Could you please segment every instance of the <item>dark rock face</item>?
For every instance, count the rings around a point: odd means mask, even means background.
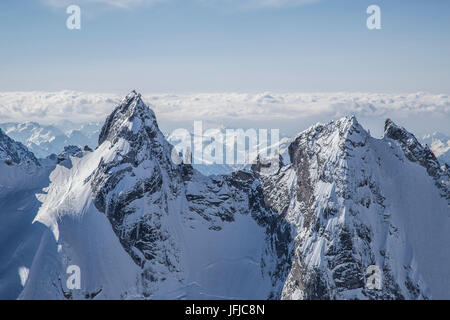
[[[304,221],[304,227],[309,228],[312,222],[313,216],[312,206],[315,200],[313,192],[313,188],[309,170],[310,166],[310,160],[311,156],[316,156],[312,153],[308,154],[306,146],[300,136],[289,147],[289,153],[292,165],[295,171],[297,179],[296,193],[297,201],[304,204],[302,213],[305,218]]]
[[[398,126],[389,119],[387,119],[385,123],[385,136],[391,139],[398,141],[404,152],[406,157],[413,162],[417,162],[421,165],[425,167],[430,175],[434,176],[439,169],[439,164],[435,156],[428,146],[424,147],[421,145],[414,135],[406,131],[407,130]]]
[[[28,163],[33,164],[37,166],[41,166],[38,161],[32,152],[28,151],[28,150],[24,145],[20,143],[15,141],[9,137],[0,129],[0,160],[2,160],[9,165],[16,165],[24,163]]]
[[[385,123],[385,137],[389,138],[398,142],[398,143],[404,152],[405,156],[412,162],[416,162],[425,168],[430,176],[434,179],[437,187],[441,190],[441,194],[450,202],[450,186],[448,182],[450,179],[450,169],[447,164],[441,168],[440,163],[428,146],[422,146],[414,135],[410,133],[405,129],[396,125],[392,120],[387,119]]]
[[[180,169],[172,163],[170,156],[172,148],[165,140],[157,125],[153,112],[142,102],[140,94],[132,91],[107,119],[101,131],[99,139],[99,145],[108,140],[113,147],[121,138],[130,146],[120,157],[109,162],[102,161],[98,168],[90,178],[90,182],[95,196],[94,202],[99,211],[104,212],[110,221],[123,246],[139,266],[144,267],[146,260],[158,260],[158,263],[166,264],[172,269],[176,269],[173,263],[165,261],[166,257],[156,252],[169,238],[167,231],[161,229],[161,218],[168,213],[170,200],[180,194],[181,181]],[[127,221],[128,217],[133,215],[137,210],[132,203],[146,198],[156,207],[131,223]],[[146,173],[141,176],[134,172],[141,167]],[[131,124],[137,127],[130,129]],[[121,189],[116,187],[122,183]]]
[[[58,163],[61,163],[66,160],[69,160],[71,156],[80,158],[83,156],[83,152],[82,151],[78,146],[71,145],[69,146],[65,146],[63,151],[57,156],[58,160]]]
[[[364,288],[364,266],[355,254],[358,250],[354,245],[354,230],[360,230],[343,224],[334,231],[328,230],[327,226],[338,213],[336,209],[340,205],[332,198],[328,199],[326,207],[321,208],[315,195],[315,191],[318,181],[340,185],[336,190],[337,194],[345,198],[350,194],[344,178],[339,171],[327,172],[325,166],[327,155],[320,153],[331,146],[330,136],[335,134],[339,137],[340,159],[351,157],[350,150],[363,146],[365,138],[360,139],[361,128],[354,117],[340,123],[330,126],[319,125],[297,137],[289,147],[292,169],[295,173],[295,193],[298,204],[297,209],[302,218],[299,233],[306,232],[311,236],[318,236],[327,239],[328,244],[324,249],[324,258],[321,266],[309,266],[305,263],[306,255],[302,252],[307,240],[301,237],[296,237],[293,270],[284,291],[284,298],[290,299],[296,297],[292,293],[301,290],[303,299],[327,299],[338,298],[341,292]],[[316,174],[312,176],[311,168],[315,168]],[[353,134],[358,135],[356,139],[351,138]],[[331,271],[331,277],[328,276]]]

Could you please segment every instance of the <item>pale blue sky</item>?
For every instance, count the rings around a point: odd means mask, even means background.
[[[90,92],[113,92],[124,93],[133,88],[143,92],[216,92],[233,91],[246,92],[279,91],[314,92],[321,91],[410,92],[423,91],[435,93],[450,93],[450,0],[393,0],[385,1],[369,0],[323,0],[319,1],[283,0],[160,0],[153,4],[146,0],[74,0],[69,2],[53,0],[1,0],[0,5],[0,91],[25,90],[78,90]],[[79,4],[82,10],[82,30],[68,30],[64,24],[68,16],[64,10],[68,3]],[[370,31],[366,28],[366,8],[371,4],[378,4],[382,11],[382,30]]]

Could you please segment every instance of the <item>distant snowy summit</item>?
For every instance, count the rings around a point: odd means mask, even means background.
[[[1,228],[16,236],[0,236],[0,258],[11,263],[0,266],[0,298],[47,299],[408,299],[449,298],[450,261],[449,168],[439,164],[429,148],[421,145],[411,133],[387,120],[383,139],[374,139],[352,116],[314,126],[293,137],[287,149],[288,162],[280,158],[270,162],[255,162],[248,171],[237,170],[229,174],[206,176],[181,159],[173,160],[177,153],[160,130],[154,113],[134,90],[108,116],[99,134],[98,146],[95,150],[69,146],[59,155],[61,159],[47,164],[48,176],[42,176],[31,190],[15,185],[15,198],[0,195]],[[76,265],[81,271],[80,288],[67,287],[68,267]],[[4,166],[5,173],[15,166]],[[5,154],[18,153],[8,149]]]
[[[16,123],[18,122],[0,123],[0,128],[9,136],[15,140],[22,143],[39,158],[44,158],[52,154],[58,154],[63,151],[64,147],[70,145],[83,146],[87,145],[94,149],[97,146],[99,131],[101,127],[101,123],[87,123],[77,124],[70,121],[61,121],[54,125],[42,125],[36,122]]]
[[[0,128],[11,138],[27,147],[38,159],[42,159],[46,158],[52,154],[57,155],[63,151],[66,146],[76,146],[80,148],[87,146],[92,149],[96,148],[98,144],[98,138],[102,125],[101,123],[84,123],[76,124],[69,121],[64,121],[53,125],[42,125],[36,122],[12,123],[0,123]],[[423,144],[427,144],[442,165],[450,163],[450,138],[442,133],[435,133],[427,135],[418,140]],[[221,163],[209,163],[201,159],[197,159],[193,165],[198,170],[206,175],[221,174],[228,174],[236,170],[244,169],[250,167],[250,165],[234,165],[226,164],[226,160]],[[287,148],[291,142],[292,138],[288,136],[282,136],[279,143],[278,148],[286,161],[289,161],[288,157],[284,157],[287,153]],[[180,143],[180,139],[185,138],[173,133],[165,133],[166,138],[171,144],[175,146]],[[195,137],[194,133],[190,132],[191,138]],[[275,145],[270,145],[268,149],[273,149]],[[219,130],[226,131],[222,126]],[[223,150],[230,146],[224,145]],[[203,144],[207,145],[206,140]]]
[[[432,134],[425,135],[422,139],[423,143],[427,144],[441,163],[446,164],[444,163],[450,164],[450,137],[442,133],[435,132]]]

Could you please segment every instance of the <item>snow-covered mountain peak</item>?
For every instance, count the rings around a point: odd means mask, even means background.
[[[128,140],[134,140],[133,136],[140,135],[145,131],[149,138],[154,138],[159,131],[154,112],[143,102],[140,94],[133,90],[133,91],[128,94],[117,108],[108,116],[104,125],[101,130],[99,138],[99,145],[100,145],[107,140],[113,143],[117,141],[119,137]]]
[[[282,299],[313,299],[317,298],[352,299],[380,298],[387,299],[404,298],[417,299],[443,296],[448,283],[448,274],[445,269],[433,266],[431,261],[448,259],[448,245],[442,254],[431,249],[448,240],[448,207],[444,197],[449,189],[445,172],[429,159],[425,148],[421,146],[411,134],[387,120],[385,139],[374,139],[358,122],[355,117],[347,117],[324,124],[318,124],[298,134],[289,147],[291,163],[283,167],[274,175],[258,175],[262,182],[266,204],[275,210],[296,227],[297,233],[291,272],[283,288]],[[383,289],[379,291],[368,290],[365,286],[367,268],[372,264],[383,270]],[[441,284],[432,277],[438,274],[441,280]],[[437,170],[432,177],[428,168]],[[423,170],[421,161],[426,164],[428,170]],[[405,155],[411,152],[411,160]],[[411,247],[415,249],[413,254],[409,251]]]
[[[107,119],[100,136],[99,146],[95,151],[79,160],[73,158],[74,168],[68,173],[76,175],[83,189],[80,193],[90,195],[86,198],[78,197],[82,207],[87,207],[96,214],[101,213],[108,219],[114,233],[125,251],[139,269],[143,296],[159,298],[176,297],[239,297],[244,296],[257,297],[280,296],[280,278],[271,275],[277,273],[282,275],[286,273],[288,253],[287,244],[271,238],[274,231],[281,239],[289,238],[289,230],[284,222],[275,223],[277,217],[276,213],[264,207],[259,183],[251,173],[237,172],[230,176],[210,178],[202,175],[189,165],[172,161],[174,148],[167,141],[158,127],[153,113],[142,100],[139,94],[132,91]],[[241,287],[243,279],[233,279],[232,275],[237,274],[242,269],[247,270],[249,285]],[[75,202],[71,199],[64,206],[70,207],[69,215],[85,216],[71,206]],[[92,166],[93,170],[80,177],[76,167]],[[245,228],[245,233],[237,232],[235,228]],[[277,252],[273,251],[271,246],[278,247]],[[258,264],[264,258],[264,267]],[[227,279],[228,284],[224,284],[222,278]],[[94,166],[94,157],[99,162]],[[276,261],[274,255],[280,255]]]
[[[359,123],[354,115],[353,116],[349,116],[338,119],[325,124],[321,123],[318,123],[311,127],[305,130],[298,134],[294,140],[300,137],[308,137],[312,140],[318,137],[322,137],[325,135],[330,135],[334,133],[338,134],[340,138],[348,139],[354,141],[360,140],[361,137],[365,138],[368,134],[365,130]]]
[[[362,127],[354,115],[350,116],[344,117],[336,121],[330,122],[327,126],[328,131],[334,132],[338,132],[340,137],[343,142],[347,142],[351,144],[364,142],[369,137],[369,133]]]
[[[299,159],[298,158],[305,150],[306,146],[320,153],[322,151],[340,153],[348,148],[352,148],[364,145],[370,135],[359,123],[355,116],[348,116],[325,124],[319,123],[304,131],[297,135],[289,147],[289,153],[291,162],[295,165]]]

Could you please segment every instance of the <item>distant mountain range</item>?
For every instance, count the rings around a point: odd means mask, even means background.
[[[44,158],[51,154],[58,154],[63,151],[64,147],[70,145],[83,146],[87,145],[94,149],[97,146],[99,131],[101,127],[101,123],[88,123],[78,124],[68,121],[62,121],[52,125],[42,125],[36,122],[15,123],[1,123],[0,128],[9,136],[15,140],[20,142],[24,145],[39,158]]]
[[[101,129],[101,123],[76,123],[66,120],[53,125],[42,125],[36,122],[31,122],[19,123],[15,122],[7,123],[0,123],[0,128],[10,137],[26,146],[37,158],[45,158],[51,154],[58,154],[62,152],[66,146],[77,146],[81,148],[88,146],[93,149],[97,148],[99,134]],[[441,164],[450,163],[450,137],[438,132],[432,134],[426,135],[420,140],[422,144],[427,144],[436,156]],[[224,174],[229,173],[235,170],[242,169],[250,166],[221,164],[212,164],[202,161],[201,165],[196,163],[193,166],[198,170],[206,175],[215,174]],[[282,136],[279,147],[281,155],[282,153],[288,162],[287,148],[293,138]],[[165,134],[168,141],[175,146],[179,143],[181,138],[173,133]]]
[[[426,135],[422,138],[422,143],[427,144],[441,163],[443,164],[445,163],[450,164],[450,137],[444,134],[436,132],[432,134]]]

